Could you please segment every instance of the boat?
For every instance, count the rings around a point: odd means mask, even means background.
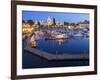
[[[33,35],[30,40],[31,47],[36,47],[37,45],[37,43],[35,39],[35,36]]]
[[[72,36],[77,37],[82,37],[84,36],[80,33],[76,33],[78,34],[75,34]]]
[[[58,39],[64,38],[64,35],[60,34],[62,35],[56,35],[55,38]]]

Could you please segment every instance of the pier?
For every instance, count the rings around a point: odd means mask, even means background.
[[[85,53],[81,54],[67,54],[69,53],[61,54],[54,54],[46,52],[33,48],[29,47],[25,47],[24,49],[32,53],[33,54],[34,54],[43,58],[47,60],[86,60],[90,57],[89,56],[88,54],[83,54]]]
[[[54,54],[43,51],[38,49],[34,48],[31,47],[29,42],[30,38],[30,37],[26,39],[26,41],[27,45],[26,43],[27,46],[23,49],[30,52],[34,55],[36,55],[43,58],[47,60],[85,60],[89,59],[89,54],[84,53],[76,54],[62,53],[64,54]]]

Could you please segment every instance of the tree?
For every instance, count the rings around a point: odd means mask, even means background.
[[[72,26],[75,26],[75,23],[71,23]]]
[[[25,20],[22,20],[22,23],[26,23]]]
[[[53,20],[53,25],[56,25],[56,22],[54,17]]]
[[[31,25],[35,24],[34,23],[33,20],[28,20],[27,23]]]
[[[65,23],[63,24],[68,26],[70,24],[67,22],[63,22]]]
[[[37,24],[40,25],[40,22],[38,20]]]

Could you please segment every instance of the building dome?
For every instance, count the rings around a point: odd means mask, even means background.
[[[47,19],[47,23],[49,26],[53,24],[53,19],[49,16]]]
[[[47,22],[49,21],[52,21],[52,18],[49,16],[48,15]]]

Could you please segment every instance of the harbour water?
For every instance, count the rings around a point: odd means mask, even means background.
[[[89,53],[89,39],[87,38],[83,38],[85,39],[68,39],[62,40],[64,39],[60,40],[43,40],[45,39],[38,40],[38,43],[36,48],[40,50],[45,51],[49,53],[56,54],[62,54],[66,53],[73,54],[88,53]]]
[[[38,40],[36,48],[42,51],[43,51],[53,54],[89,54],[89,38],[70,38],[72,39],[67,39],[56,41],[58,40],[50,40],[40,39]],[[30,68],[39,68],[54,67],[61,67],[76,66],[88,66],[89,64],[89,59],[87,60],[88,59],[84,60],[86,59],[82,60],[69,60],[53,61],[48,61],[36,55],[32,54],[32,53],[27,51],[23,49],[23,55],[22,53],[23,57],[22,59],[23,63],[23,69]]]

